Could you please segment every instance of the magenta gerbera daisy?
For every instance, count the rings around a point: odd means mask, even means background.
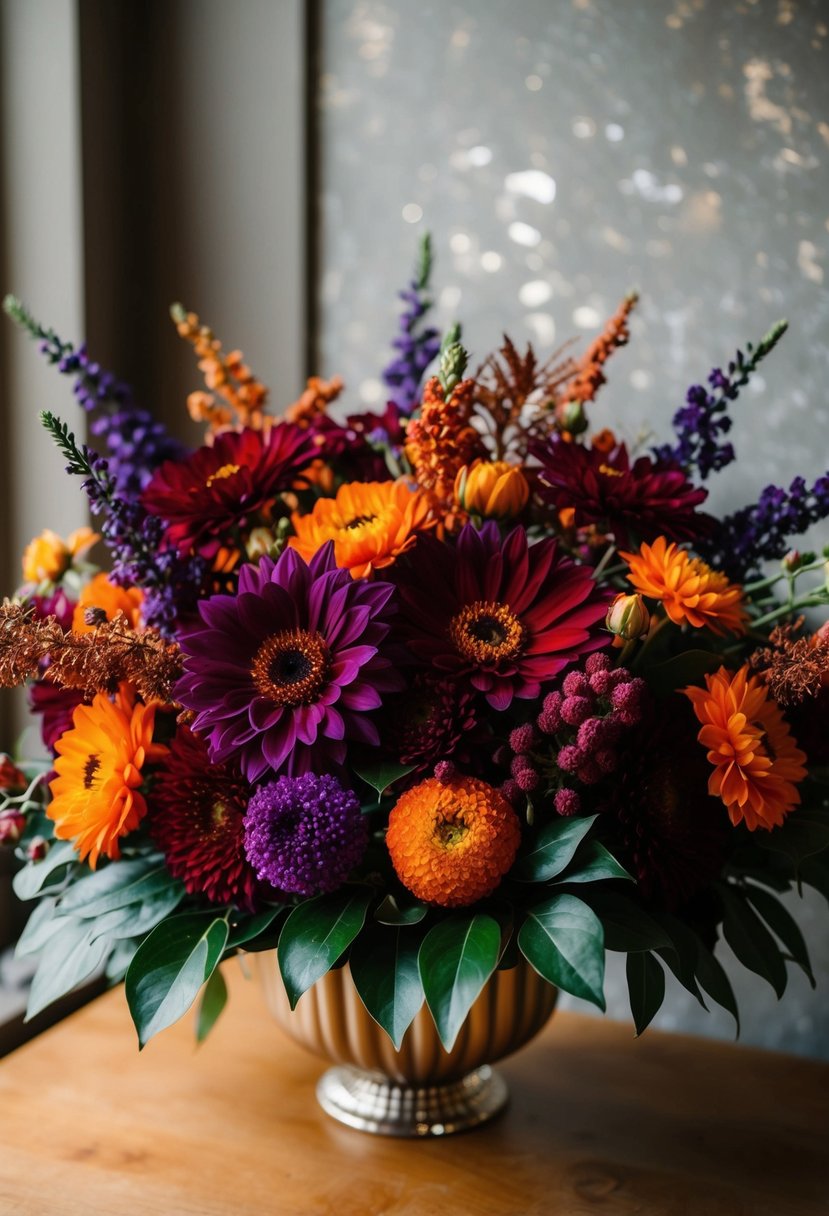
[[[533,454],[539,463],[539,486],[542,496],[558,510],[573,508],[576,526],[595,525],[612,534],[618,546],[630,546],[632,536],[637,542],[653,540],[658,534],[677,541],[692,540],[709,532],[712,519],[696,510],[707,497],[707,490],[691,485],[680,466],[665,462],[656,462],[645,454],[632,463],[625,444],[621,443],[609,451],[566,442],[556,437],[533,448]]]
[[[246,856],[244,842],[244,818],[252,791],[234,764],[211,764],[205,742],[185,727],[177,732],[159,769],[150,802],[149,828],[151,837],[164,855],[166,864],[173,877],[180,879],[189,895],[203,895],[215,904],[235,903],[247,909],[253,907],[257,891],[261,886]]]
[[[608,640],[601,629],[609,598],[596,584],[588,570],[560,554],[556,541],[547,539],[530,546],[523,528],[515,528],[503,541],[496,523],[488,523],[479,531],[469,524],[460,532],[455,549],[424,535],[399,578],[407,646],[413,655],[436,670],[467,678],[497,711],[508,708],[514,697],[529,699],[539,696],[542,686],[581,654],[600,648]]]
[[[279,493],[291,487],[300,471],[310,463],[318,453],[311,433],[289,423],[279,423],[265,431],[249,429],[220,433],[211,445],[202,446],[185,459],[165,462],[157,469],[142,495],[142,504],[148,512],[164,519],[167,525],[165,536],[166,543],[184,553],[195,549],[206,556],[213,556],[231,529],[251,527]]]
[[[176,687],[176,698],[195,713],[193,728],[206,736],[212,761],[236,760],[251,783],[266,773],[295,775],[337,767],[345,761],[347,741],[377,746],[380,734],[368,713],[381,705],[381,694],[399,688],[401,680],[382,650],[390,629],[386,613],[395,588],[387,582],[356,580],[336,566],[330,541],[307,564],[292,548],[284,551],[275,563],[270,557],[241,568],[237,595],[216,595],[198,604],[202,624],[189,630],[181,640],[186,672]]]

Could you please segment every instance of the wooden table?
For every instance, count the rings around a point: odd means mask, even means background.
[[[4,1216],[530,1216],[634,1216],[827,1216],[829,1200],[829,1065],[654,1031],[637,1042],[628,1026],[567,1014],[557,1015],[537,1041],[502,1067],[512,1089],[512,1106],[499,1121],[462,1137],[426,1142],[388,1140],[351,1131],[327,1119],[315,1104],[314,1084],[323,1064],[290,1042],[267,1018],[257,988],[229,965],[230,1004],[207,1044],[195,1049],[189,1020],[161,1036],[139,1055],[121,990],[109,993],[0,1062],[0,1213]]]

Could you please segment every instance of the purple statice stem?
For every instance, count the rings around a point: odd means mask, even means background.
[[[383,382],[390,391],[389,400],[395,404],[403,415],[409,416],[419,403],[421,383],[425,372],[440,350],[440,334],[433,326],[421,327],[421,322],[433,303],[427,293],[431,274],[432,258],[430,236],[426,233],[421,244],[420,258],[416,275],[398,296],[405,304],[399,318],[398,333],[391,343],[396,354],[382,373]]]

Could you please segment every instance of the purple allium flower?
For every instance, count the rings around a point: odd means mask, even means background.
[[[330,541],[307,563],[292,549],[285,550],[275,562],[267,557],[241,568],[237,595],[215,595],[197,605],[202,623],[184,632],[181,641],[186,671],[176,688],[176,698],[196,714],[192,728],[206,737],[213,762],[236,758],[249,781],[256,782],[267,772],[300,775],[315,769],[343,765],[349,741],[376,746],[379,742],[378,728],[367,714],[382,704],[381,694],[400,687],[400,678],[381,649],[389,631],[385,612],[395,588],[382,581],[356,580],[336,566]]]
[[[332,891],[341,885],[362,858],[368,843],[368,826],[355,793],[345,789],[335,777],[328,775],[318,776],[310,772],[298,777],[284,776],[258,789],[249,802],[245,818],[245,848],[248,859],[259,878],[284,891],[306,896]]]

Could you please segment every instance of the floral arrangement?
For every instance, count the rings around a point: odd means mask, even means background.
[[[730,407],[784,332],[784,323],[688,393],[665,444],[633,451],[609,429],[591,434],[590,411],[614,352],[628,342],[631,294],[584,353],[541,359],[507,339],[471,373],[459,326],[442,336],[428,325],[429,240],[406,292],[382,414],[337,407],[342,381],[313,378],[295,403],[269,414],[265,385],[190,312],[171,310],[179,333],[195,352],[206,387],[188,397],[189,415],[205,428],[202,445],[189,452],[134,402],[129,389],[9,298],[5,307],[74,386],[99,448],[84,445],[50,412],[42,420],[84,488],[101,530],[37,536],[23,554],[24,586],[0,608],[0,685],[27,685],[51,761],[0,764],[0,840],[18,849],[17,894],[38,901],[17,950],[40,957],[31,992],[30,1016],[101,967],[124,986],[141,1045],[197,1003],[198,1037],[210,1029],[227,998],[218,964],[234,953],[273,948],[292,1004],[332,967],[348,963],[361,1000],[397,1046],[425,999],[447,1050],[488,977],[523,955],[546,980],[603,1008],[605,951],[624,951],[636,1031],[646,1027],[664,998],[666,969],[703,1004],[709,998],[739,1017],[732,986],[714,951],[720,937],[781,996],[790,962],[812,975],[805,941],[779,895],[808,883],[829,897],[827,773],[829,634],[826,556],[794,551],[791,538],[829,516],[829,476],[764,489],[758,501],[722,519],[705,512],[706,480],[734,462]],[[100,538],[109,552],[106,573],[89,559]]]

